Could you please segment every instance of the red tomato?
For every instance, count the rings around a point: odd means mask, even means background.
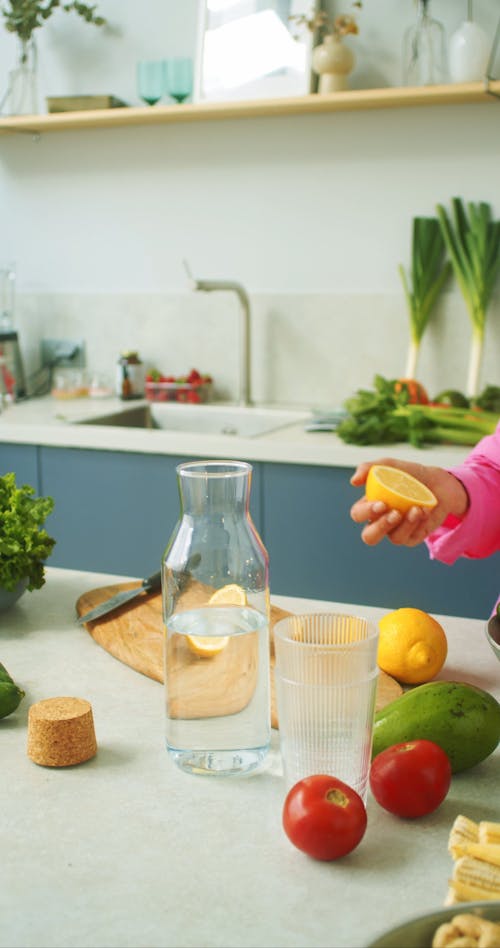
[[[373,795],[379,804],[391,813],[404,818],[417,818],[428,814],[437,809],[447,795],[450,786],[452,774],[450,760],[440,746],[428,740],[421,739],[391,746],[376,756],[371,764],[370,775],[370,787]]]
[[[352,851],[360,842],[366,830],[367,816],[363,801],[356,791],[335,777],[324,775],[313,775],[299,781],[290,789],[285,800],[283,810],[283,825],[286,835],[295,846],[315,859],[329,861],[337,859]]]

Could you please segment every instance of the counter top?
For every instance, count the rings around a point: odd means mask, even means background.
[[[125,403],[118,398],[57,400],[51,396],[26,400],[9,406],[0,415],[0,443],[36,444],[52,446],[200,457],[237,457],[249,460],[355,468],[359,462],[369,459],[390,456],[446,467],[450,467],[461,462],[469,451],[466,447],[444,446],[416,449],[407,444],[363,447],[346,444],[332,432],[306,432],[302,424],[280,429],[262,436],[249,438],[133,428],[120,426],[102,426],[88,422],[101,416],[146,403],[139,401]],[[292,407],[274,405],[281,408]]]
[[[126,577],[47,568],[44,588],[24,595],[10,611],[0,615],[0,660],[27,694],[15,713],[0,721],[3,775],[0,784],[2,839],[0,902],[0,945],[4,947],[129,948],[164,946],[168,948],[298,948],[328,946],[360,948],[385,929],[421,913],[442,908],[452,865],[446,843],[452,822],[460,812],[474,819],[498,820],[499,749],[478,767],[454,776],[448,797],[434,814],[416,821],[402,821],[384,811],[368,797],[368,829],[359,847],[341,861],[323,864],[310,859],[291,846],[280,825],[284,791],[277,731],[273,733],[272,750],[261,772],[252,776],[208,779],[184,774],[175,767],[164,749],[163,687],[113,659],[75,622],[75,601],[85,591]],[[40,768],[26,757],[28,707],[40,699],[63,695],[83,697],[92,703],[98,746],[97,757],[83,765],[65,769]],[[500,697],[499,666],[486,641],[482,621],[438,616],[448,634],[449,656],[440,678],[469,681]],[[377,620],[384,609],[273,596],[275,603],[293,611],[330,609],[357,612]]]

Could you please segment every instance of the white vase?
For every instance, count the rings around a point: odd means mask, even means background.
[[[451,36],[449,42],[449,67],[450,77],[453,82],[470,82],[484,79],[488,61],[490,44],[485,31],[474,22],[469,20],[462,23],[458,29]]]
[[[312,54],[312,68],[320,76],[318,89],[319,93],[326,93],[342,91],[348,88],[347,79],[354,66],[355,58],[351,49],[345,45],[339,36],[328,35],[324,39],[323,43],[315,47]]]

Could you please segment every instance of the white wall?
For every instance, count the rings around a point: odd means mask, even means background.
[[[86,336],[91,366],[112,371],[120,348],[138,347],[146,361],[170,372],[184,372],[193,365],[213,373],[222,393],[232,396],[236,389],[237,309],[233,297],[188,294],[181,260],[186,256],[199,277],[241,279],[251,296],[254,320],[253,349],[255,399],[334,405],[379,372],[391,376],[403,373],[408,338],[407,315],[396,265],[409,261],[412,216],[433,213],[437,201],[447,204],[453,195],[490,202],[500,216],[500,100],[483,105],[431,107],[268,119],[258,119],[46,134],[36,143],[29,135],[0,137],[0,259],[16,260],[18,272],[18,324],[29,367],[36,366],[40,336]],[[195,0],[100,0],[99,9],[120,28],[106,33],[58,11],[39,33],[42,95],[109,91],[135,103],[135,62],[140,58],[188,53],[195,35]],[[360,36],[350,39],[359,61],[351,85],[399,84],[400,36],[415,12],[412,0],[364,0]],[[463,301],[455,289],[446,294],[434,324],[425,337],[419,374],[432,391],[448,386],[464,388],[470,329]],[[500,307],[497,299],[490,315],[483,382],[499,383]],[[432,10],[451,33],[465,14],[466,0],[434,0]],[[492,35],[500,10],[497,0],[475,0],[475,17]],[[14,59],[15,39],[0,31],[0,81]]]

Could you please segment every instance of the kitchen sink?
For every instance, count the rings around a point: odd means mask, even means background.
[[[79,422],[83,424],[139,428],[159,429],[169,431],[235,436],[251,438],[261,436],[283,428],[298,424],[303,424],[311,418],[310,412],[306,411],[231,405],[206,405],[151,403],[128,407],[116,412]]]

